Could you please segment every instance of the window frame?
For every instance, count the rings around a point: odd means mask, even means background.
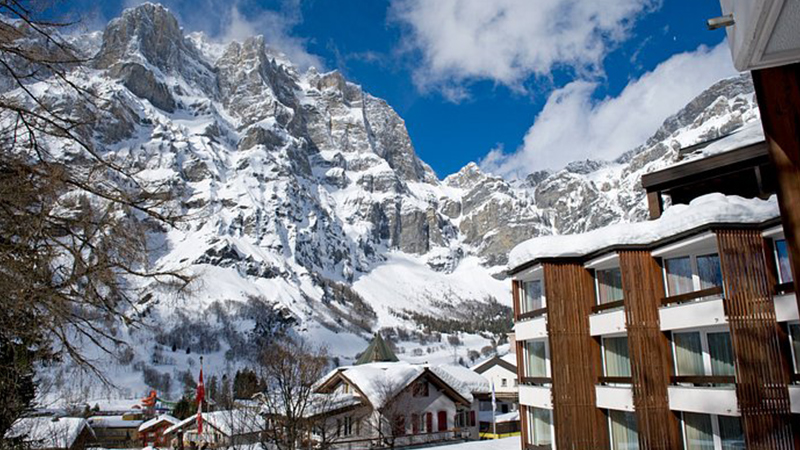
[[[544,378],[550,378],[552,377],[550,361],[551,355],[550,353],[549,338],[538,338],[536,339],[530,339],[522,341],[523,343],[523,373],[526,378],[542,378],[539,376],[533,376],[530,372],[530,360],[529,356],[528,343],[537,342],[541,342],[544,344],[545,352],[545,374]]]
[[[545,292],[545,284],[543,276],[536,276],[518,280],[518,286],[519,311],[521,315],[533,312],[538,310],[547,308],[547,302]],[[536,282],[540,283],[541,288],[541,307],[536,309],[526,310],[526,284]]]
[[[612,377],[607,374],[606,348],[605,341],[607,339],[614,339],[623,338],[627,339],[629,338],[627,333],[614,333],[600,336],[601,355],[602,365],[602,371],[603,377]],[[628,355],[629,371],[633,371],[630,365],[631,361],[630,354],[630,348],[628,348]],[[628,377],[620,377],[623,378],[630,378]],[[618,378],[615,375],[614,378]],[[613,383],[615,385],[619,383]],[[625,385],[629,385],[626,382]]]
[[[721,428],[719,424],[719,419],[720,415],[716,414],[697,413],[691,412],[689,413],[694,414],[710,416],[711,420],[713,445],[715,450],[722,450],[722,443]],[[682,443],[684,449],[688,449],[685,415],[688,412],[682,411],[680,413],[680,426]],[[728,417],[738,417],[741,425],[741,416],[725,416]]]
[[[528,432],[527,437],[531,442],[525,444],[536,446],[542,446],[549,445],[551,449],[555,440],[555,431],[553,417],[553,409],[530,406],[526,408]],[[549,439],[551,441],[547,444],[537,444],[537,437],[534,412],[535,410],[548,411],[549,413]]]
[[[621,297],[622,298],[605,302],[601,302],[600,285],[599,277],[598,276],[598,272],[616,270],[620,271],[620,280],[622,280],[621,266],[617,265],[606,267],[598,267],[593,270],[593,275],[595,291],[595,305],[600,306],[612,303],[615,303],[624,300],[624,291],[623,286],[620,286]]]
[[[700,338],[704,373],[701,375],[685,375],[688,376],[714,376],[712,368],[712,361],[710,353],[710,347],[708,341],[708,334],[721,333],[728,333],[730,336],[730,329],[728,325],[713,325],[715,326],[696,327],[671,330],[670,335],[670,342],[671,356],[673,364],[673,373],[677,376],[685,376],[683,375],[677,375],[678,371],[676,353],[676,348],[674,335],[684,333],[700,333]],[[736,371],[736,361],[734,356],[734,378]]]
[[[795,351],[793,343],[793,338],[794,334],[792,331],[792,326],[796,326],[800,327],[800,321],[790,321],[786,323],[786,331],[788,335],[789,339],[789,344],[792,361],[792,368],[794,374],[800,374],[800,361],[796,358],[800,357]]]
[[[784,274],[782,273],[781,266],[780,258],[778,250],[778,242],[781,241],[786,242],[786,238],[782,235],[771,237],[772,242],[773,256],[775,262],[776,276],[779,284],[793,282],[793,280],[788,280],[784,279]],[[790,259],[792,257],[788,253],[788,247],[787,249],[787,255]],[[791,260],[790,262],[789,270],[791,276]]]
[[[683,253],[666,255],[660,256],[661,260],[662,275],[665,297],[670,297],[688,294],[706,289],[702,287],[697,260],[698,257],[702,257],[716,255],[720,259],[719,248],[705,248]],[[674,293],[670,292],[668,267],[667,260],[686,258],[687,256],[690,260],[690,264],[692,272],[692,291],[684,293]],[[724,286],[724,279],[723,279],[720,287]],[[722,279],[724,274],[720,273]],[[720,272],[721,272],[721,261],[720,263]],[[706,299],[709,297],[705,297],[701,299]],[[716,298],[716,295],[711,298]]]

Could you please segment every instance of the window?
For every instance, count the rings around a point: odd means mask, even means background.
[[[526,362],[525,372],[528,377],[547,377],[547,344],[545,340],[533,340],[525,342],[525,348],[527,357]]]
[[[598,300],[598,304],[604,304],[624,299],[623,298],[621,268],[612,268],[614,269],[601,270],[597,270],[596,273]]]
[[[422,427],[421,424],[421,417],[420,415],[416,413],[412,413],[411,417],[412,425],[412,434],[419,434]]]
[[[714,450],[714,437],[711,416],[706,414],[684,413],[683,416],[685,450]]]
[[[531,445],[540,446],[548,446],[552,445],[551,428],[551,411],[547,409],[541,408],[529,407],[528,412],[528,433]]]
[[[521,313],[528,313],[545,307],[545,302],[543,294],[542,284],[542,280],[535,280],[533,281],[527,281],[522,284],[522,292],[521,299],[522,297]]]
[[[664,259],[664,267],[666,274],[666,285],[669,296],[675,296],[715,287],[722,286],[722,275],[720,261],[717,253]]]
[[[603,338],[603,344],[605,377],[630,377],[631,373],[628,346],[628,337],[613,337],[611,338]]]
[[[792,282],[793,278],[786,241],[785,239],[775,240],[775,250],[779,279],[780,283],[785,283]]]
[[[739,417],[729,416],[722,416],[683,412],[681,421],[683,434],[684,446],[685,450],[744,450],[746,447]]]
[[[349,436],[353,434],[353,417],[348,416],[341,419],[337,419],[337,437],[345,436]]]
[[[746,448],[744,435],[739,417],[731,416],[717,416],[719,428],[722,450],[742,450]]]
[[[505,378],[504,377],[501,381],[501,387],[507,387],[507,379]]]
[[[800,373],[800,324],[794,323],[789,325],[789,333],[790,337],[792,354],[794,363],[794,369],[795,373]]]
[[[633,413],[614,410],[609,410],[609,416],[611,435],[611,446],[612,450],[638,450],[639,446],[638,438],[638,434],[635,415]]]
[[[423,380],[421,380],[414,384],[412,393],[413,397],[427,397],[429,394],[429,386],[427,382]]]
[[[672,336],[675,368],[677,376],[735,376],[733,352],[729,332],[725,331],[690,331],[688,332],[674,332]]]

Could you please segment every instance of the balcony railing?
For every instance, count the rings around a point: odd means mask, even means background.
[[[661,302],[662,306],[680,304],[690,302],[702,298],[723,294],[723,288],[719,285],[714,287],[700,290],[684,294],[666,297],[663,298]]]
[[[547,313],[547,308],[545,307],[534,310],[522,313],[519,316],[519,320],[526,320],[535,318],[543,315]]]
[[[612,309],[620,308],[624,307],[624,300],[617,300],[619,301],[614,301],[596,305],[592,306],[592,312],[597,313],[605,311]]]
[[[681,384],[679,383],[698,385],[710,385],[735,384],[735,376],[671,376],[671,384]]]
[[[523,377],[521,381],[523,385],[537,385],[539,386],[548,384],[552,384],[552,378],[548,377]]]
[[[632,384],[632,377],[628,377],[606,376],[602,376],[597,379],[600,384]]]
[[[795,289],[793,281],[788,281],[790,282],[781,283],[774,285],[774,294],[777,295],[793,293],[795,292]]]

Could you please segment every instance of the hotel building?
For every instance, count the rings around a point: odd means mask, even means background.
[[[648,174],[641,179],[648,196],[651,221],[613,225],[579,235],[537,237],[518,245],[509,256],[509,273],[512,280],[523,449],[793,449],[797,444],[800,394],[800,321],[786,244],[783,233],[766,143],[761,140]]]

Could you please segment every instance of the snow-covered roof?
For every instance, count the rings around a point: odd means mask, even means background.
[[[508,413],[496,414],[494,419],[497,423],[514,422],[520,420],[519,411],[513,411]],[[492,411],[479,411],[479,421],[484,422],[492,422]]]
[[[141,420],[132,420],[124,419],[123,416],[116,415],[114,416],[94,416],[89,418],[88,422],[92,427],[109,428],[138,428],[144,422]]]
[[[759,224],[779,216],[777,199],[774,195],[767,200],[742,198],[738,196],[727,196],[720,193],[712,193],[693,199],[689,205],[678,204],[667,208],[661,217],[655,220],[633,223],[619,223],[580,234],[543,236],[528,240],[518,245],[510,252],[508,267],[514,269],[528,262],[544,258],[569,257],[582,257],[607,248],[625,245],[650,245],[671,237],[706,225],[719,224]]]
[[[473,402],[473,393],[482,393],[489,392],[490,388],[488,380],[483,376],[467,368],[457,365],[441,365],[432,367],[430,370],[459,393],[459,394],[470,402]]]
[[[18,419],[9,429],[6,434],[6,438],[12,438],[25,437],[25,442],[28,442],[32,448],[40,448],[44,449],[59,448],[68,448],[72,446],[81,433],[88,425],[87,421],[82,418],[31,417]]]
[[[706,145],[697,144],[700,148],[693,152],[687,154],[685,158],[679,164],[686,162],[692,161],[735,150],[765,141],[762,125],[759,120],[753,120],[732,133],[728,135],[713,141]]]
[[[316,384],[318,388],[332,380],[335,376],[339,375],[353,385],[366,399],[374,408],[380,408],[427,371],[437,377],[457,394],[468,402],[472,402],[472,388],[481,382],[469,369],[452,366],[435,366],[419,365],[401,362],[373,363],[351,366],[340,367],[332,371]]]
[[[254,433],[262,431],[263,425],[259,410],[252,408],[240,408],[242,409],[227,410],[202,413],[204,423],[216,429],[227,436],[231,436]],[[185,427],[193,424],[196,420],[196,413],[186,419],[166,429],[163,434],[170,434]]]
[[[138,431],[140,432],[149,428],[157,424],[165,421],[170,423],[170,424],[174,425],[181,422],[181,420],[167,414],[163,414],[146,421],[139,426]]]

